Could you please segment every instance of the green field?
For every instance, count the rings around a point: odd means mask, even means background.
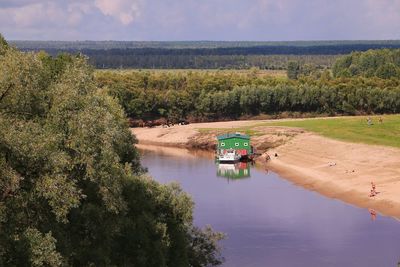
[[[370,144],[396,147],[400,147],[400,115],[387,115],[385,116],[371,116],[373,124],[368,127],[366,116],[356,117],[349,117],[325,119],[312,119],[288,121],[266,123],[265,126],[280,126],[297,127],[302,128],[308,131],[314,132],[326,137],[345,141]],[[383,119],[382,123],[378,122],[380,117]]]

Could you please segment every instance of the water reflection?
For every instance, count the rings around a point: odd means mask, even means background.
[[[377,212],[373,209],[369,209],[369,212],[371,216],[371,220],[374,221],[376,220],[377,216]]]
[[[217,163],[217,176],[220,177],[224,177],[228,179],[229,180],[236,180],[245,178],[249,178],[251,177],[250,172],[250,163],[246,162],[237,162],[239,163],[231,164],[227,164]]]

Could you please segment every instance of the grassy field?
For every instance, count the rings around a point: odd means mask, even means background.
[[[350,117],[326,119],[315,119],[299,120],[278,122],[266,123],[265,126],[280,126],[297,127],[302,128],[308,131],[314,132],[326,137],[345,141],[368,144],[389,146],[396,147],[400,147],[400,115],[389,115],[385,116],[371,116],[372,121],[372,125],[368,127],[367,120],[368,117]],[[379,121],[380,117],[384,120],[381,124]]]

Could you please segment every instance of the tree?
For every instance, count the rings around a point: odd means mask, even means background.
[[[136,140],[127,127],[126,115],[116,101],[104,90],[99,90],[94,82],[93,71],[83,56],[63,56],[52,58],[45,54],[24,53],[8,48],[0,60],[0,266],[190,266],[204,266],[221,264],[217,242],[222,236],[209,230],[199,231],[193,224],[193,204],[189,196],[176,185],[160,185],[147,176],[140,164],[138,153],[134,146]],[[198,250],[199,246],[208,249]]]
[[[7,42],[1,34],[0,35],[0,55],[4,55],[5,51],[5,50],[9,48],[9,46]]]
[[[289,63],[288,61],[287,72],[287,76],[288,78],[293,80],[297,80],[298,77],[300,73],[300,65],[299,63],[294,61],[290,61]]]

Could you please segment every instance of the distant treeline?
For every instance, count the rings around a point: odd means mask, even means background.
[[[163,117],[173,121],[185,119],[192,121],[201,121],[235,119],[245,116],[253,116],[261,114],[277,114],[288,112],[309,113],[330,115],[347,114],[392,113],[400,113],[400,81],[375,78],[347,78],[333,79],[328,72],[324,72],[319,79],[302,76],[297,81],[265,77],[257,77],[250,74],[245,75],[241,74],[217,72],[144,72],[137,71],[121,72],[111,71],[103,72],[96,73],[96,81],[99,86],[108,90],[109,94],[117,98],[129,117],[136,119],[152,120]]]
[[[119,42],[115,41],[97,42],[54,42],[16,41],[12,43],[24,51],[33,51],[43,50],[52,55],[56,55],[63,52],[74,53],[82,53],[89,56],[91,64],[98,68],[144,68],[203,69],[207,68],[214,69],[222,68],[243,69],[254,67],[266,69],[279,69],[286,68],[288,61],[292,60],[299,61],[306,61],[321,68],[330,67],[337,55],[346,54],[356,51],[365,51],[370,49],[391,48],[400,48],[400,41],[340,41],[280,42],[159,42]]]
[[[35,50],[39,49],[44,50],[50,49],[65,50],[71,50],[94,49],[98,50],[119,49],[146,48],[182,49],[219,48],[256,47],[269,46],[281,47],[285,46],[300,47],[325,46],[358,45],[365,45],[386,47],[400,45],[400,40],[363,40],[345,41],[341,40],[325,41],[271,41],[267,42],[255,41],[27,41],[20,40],[18,41],[10,41],[10,45],[16,45],[19,49],[26,50]]]
[[[215,55],[203,56],[181,55],[124,55],[100,54],[90,55],[90,63],[99,69],[119,69],[123,68],[144,69],[248,69],[253,67],[257,67],[261,69],[284,70],[287,68],[288,62],[293,61],[300,62],[303,64],[310,64],[320,68],[330,68],[335,60],[337,56],[327,55],[250,55],[246,56],[234,55]]]
[[[356,51],[366,51],[371,49],[394,48],[400,48],[400,44],[379,45],[377,44],[359,44],[355,45],[335,45],[313,46],[266,46],[244,47],[231,47],[209,48],[184,48],[180,49],[158,48],[139,48],[117,49],[106,49],[102,50],[96,49],[86,49],[78,50],[70,49],[65,52],[80,52],[89,56],[106,55],[129,56],[222,56],[239,55],[243,56],[252,55],[336,55],[347,54]],[[46,49],[46,53],[55,54],[62,52],[58,49]]]
[[[354,52],[337,60],[333,67],[333,74],[337,77],[350,77],[354,76],[373,77],[378,77],[384,79],[396,78],[400,78],[400,49],[388,50],[390,49],[384,49],[380,50],[370,50],[366,52]]]

